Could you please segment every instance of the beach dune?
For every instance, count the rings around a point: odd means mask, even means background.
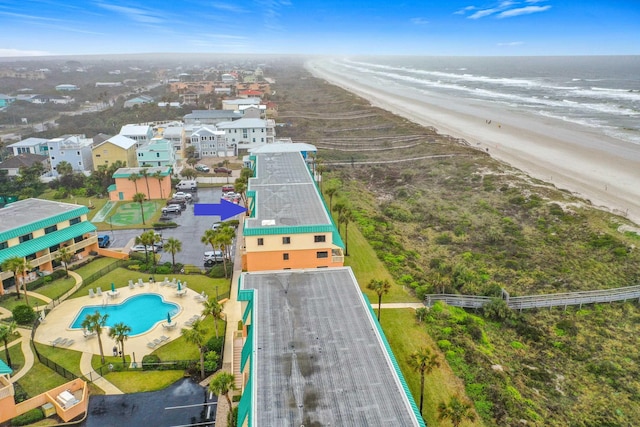
[[[313,75],[369,100],[372,104],[425,126],[433,126],[440,133],[463,139],[472,145],[485,149],[493,157],[523,171],[532,177],[554,184],[557,188],[565,189],[589,201],[596,207],[621,215],[640,225],[640,149],[632,144],[606,137],[579,126],[556,119],[528,115],[513,109],[491,107],[483,103],[458,103],[453,99],[435,94],[380,84],[365,76],[337,72],[329,60],[308,61],[306,67]]]

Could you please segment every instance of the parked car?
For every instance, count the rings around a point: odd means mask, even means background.
[[[227,184],[228,185],[223,185],[222,190],[223,193],[234,192],[235,189],[233,185]]]
[[[204,252],[204,256],[203,261],[208,262],[206,261],[215,262],[222,262],[223,258],[223,256],[222,251],[218,250],[214,251],[208,251]]]
[[[110,237],[107,235],[98,235],[98,244],[99,248],[107,248],[111,242],[110,241]]]
[[[172,205],[179,205],[183,211],[184,210],[186,209],[187,201],[186,199],[179,199],[173,198],[169,200],[166,202],[167,206]]]
[[[162,208],[162,214],[174,213],[175,214],[181,214],[182,208],[180,205],[176,204],[171,204],[173,205],[169,205]]]
[[[190,193],[180,192],[175,192],[177,193],[173,193],[172,197],[175,199],[184,199],[188,201],[191,201],[193,197]]]
[[[232,172],[233,171],[225,167],[217,167],[215,168],[214,169],[214,173],[221,173],[229,175],[231,175]]]
[[[197,191],[197,182],[194,180],[181,180],[176,186],[176,190],[180,190]]]
[[[151,252],[157,252],[157,248],[153,246],[146,246],[146,250],[145,245],[139,244],[131,247],[130,252],[146,252],[144,251]]]
[[[195,169],[200,172],[208,173],[210,172],[210,168],[208,166],[204,165],[197,165],[196,164]]]
[[[212,231],[213,229],[214,231],[219,229],[222,225],[222,223],[220,222],[214,222],[211,227]]]

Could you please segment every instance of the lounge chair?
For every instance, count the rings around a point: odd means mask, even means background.
[[[68,339],[65,344],[66,347],[69,347],[74,344],[75,341],[72,339]]]
[[[57,344],[61,347],[66,346],[69,340],[70,339],[65,338],[61,338],[63,339]]]
[[[83,337],[86,339],[95,336],[97,336],[97,333],[94,331],[89,331],[85,329],[84,331],[83,329]]]
[[[98,296],[102,296],[102,292],[101,287],[97,287],[96,289],[96,293]]]
[[[154,349],[157,347],[157,344],[153,342],[148,342],[147,345],[149,348]]]
[[[206,291],[202,291],[202,293],[195,296],[194,298],[198,301],[203,302],[208,300],[208,295],[204,292]]]
[[[169,281],[168,277],[165,277],[163,283],[163,285],[167,285],[169,282]]]
[[[154,339],[153,341],[156,345],[157,346],[161,345],[163,341],[162,341],[158,338]]]
[[[60,344],[63,340],[63,338],[61,337],[59,337],[52,341],[51,340],[51,344],[54,348],[56,345],[60,345]]]
[[[95,294],[93,288],[90,288],[88,292],[89,292],[89,297],[91,298],[95,297]]]
[[[166,341],[170,340],[168,339],[170,338],[164,335],[163,335],[159,338],[162,342]]]
[[[129,280],[129,286],[128,284],[129,289],[134,289],[135,285],[134,287],[134,284],[132,280]]]
[[[139,287],[143,287],[144,285],[144,283],[142,279],[140,278],[139,278],[137,283]]]

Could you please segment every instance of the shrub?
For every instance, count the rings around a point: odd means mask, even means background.
[[[221,363],[221,359],[218,352],[213,351],[208,351],[205,355],[204,363],[204,367],[205,373],[213,373],[219,369]]]
[[[32,424],[43,419],[44,419],[44,415],[43,411],[39,408],[35,408],[19,416],[12,419],[11,422],[11,426],[22,426]]]
[[[450,341],[446,340],[439,340],[437,343],[437,344],[441,350],[445,351],[451,348],[452,347],[452,343]]]
[[[224,268],[224,264],[220,263],[211,268],[208,274],[209,277],[214,278],[223,278],[225,277]],[[233,266],[231,262],[227,262],[227,274],[228,276],[232,274],[233,270]]]
[[[221,354],[223,348],[224,338],[225,337],[221,336],[217,339],[215,336],[208,340],[206,346],[209,351],[213,351],[219,354]]]
[[[36,317],[36,314],[32,307],[22,304],[15,307],[12,312],[14,320],[21,325],[25,325],[33,323]]]
[[[157,368],[157,364],[160,363],[160,359],[158,356],[153,354],[148,354],[150,355],[145,355],[142,360],[142,369],[145,370],[156,370]]]
[[[506,301],[500,298],[492,298],[491,301],[483,306],[483,312],[484,316],[494,320],[505,320],[509,319],[513,317],[513,313],[511,309],[507,305]]]

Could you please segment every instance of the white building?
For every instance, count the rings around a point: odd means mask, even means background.
[[[225,100],[222,101],[222,109],[225,110],[239,111],[249,106],[256,105],[261,105],[261,98],[251,97],[253,98],[245,98]]]
[[[48,141],[48,154],[51,165],[53,176],[58,176],[56,168],[63,161],[69,162],[75,172],[89,172],[93,170],[93,165],[92,148],[93,140],[82,135],[64,135],[64,136],[52,139]]]
[[[193,131],[190,138],[191,145],[194,147],[199,158],[208,157],[222,157],[234,154],[234,149],[228,145],[228,140],[226,136],[225,131],[216,129],[216,126],[204,126]]]
[[[136,141],[136,148],[139,148],[144,145],[150,142],[153,137],[153,128],[149,125],[141,125],[127,124],[122,127],[119,134],[127,137]]]
[[[216,128],[225,132],[229,146],[237,150],[249,149],[264,144],[269,144],[274,142],[275,134],[275,121],[253,118],[244,118],[230,122],[219,123]]]
[[[21,141],[8,145],[7,149],[8,148],[12,150],[12,154],[16,156],[27,153],[42,155],[47,155],[48,147],[48,139],[30,137]]]

